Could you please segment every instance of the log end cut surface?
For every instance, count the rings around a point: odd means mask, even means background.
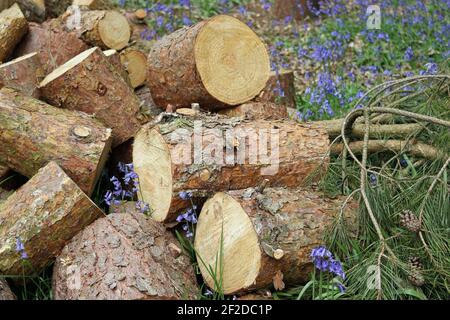
[[[118,12],[114,11],[108,11],[103,19],[99,23],[98,29],[100,36],[104,43],[108,48],[119,50],[123,49],[127,45],[129,40],[131,36],[131,29],[126,18]]]
[[[207,91],[216,99],[230,105],[237,105],[253,99],[265,86],[270,76],[270,65],[268,52],[264,44],[259,38],[247,25],[232,17],[223,15],[219,15],[208,21],[201,29],[196,39],[194,50],[197,70]]]
[[[230,196],[224,193],[217,193],[214,197],[207,201],[204,206],[199,219],[203,221],[198,224],[197,235],[202,235],[196,237],[195,246],[196,252],[204,263],[199,263],[200,270],[208,286],[214,289],[214,281],[207,270],[212,266],[213,270],[217,259],[220,255],[227,258],[222,261],[222,285],[225,294],[233,293],[240,290],[251,286],[255,281],[259,273],[261,262],[261,251],[259,246],[258,237],[250,219],[239,203]],[[215,271],[220,275],[220,269]],[[220,268],[221,263],[218,263],[218,268]]]

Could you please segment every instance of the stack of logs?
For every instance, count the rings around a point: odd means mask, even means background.
[[[194,246],[202,276],[209,287],[217,290],[210,266],[219,266],[224,294],[242,294],[253,290],[270,288],[275,278],[279,289],[281,278],[287,286],[306,280],[311,268],[309,253],[313,247],[322,244],[325,231],[340,211],[342,198],[330,199],[306,184],[317,180],[326,172],[329,161],[329,132],[334,126],[298,123],[288,118],[288,110],[295,107],[294,74],[289,71],[271,73],[268,53],[262,41],[247,25],[232,17],[221,15],[181,29],[150,45],[133,40],[143,27],[144,12],[118,12],[106,0],[42,1],[15,1],[0,13],[0,118],[0,272],[4,277],[32,276],[53,264],[53,296],[57,299],[177,299],[198,297],[199,287],[189,258],[170,229],[176,227],[176,217],[195,203],[199,215]],[[152,213],[149,217],[137,212],[132,201],[115,206],[107,216],[91,199],[97,183],[104,169],[116,167],[118,162],[133,163],[140,182],[139,200],[149,203]],[[355,218],[356,205],[350,202],[343,214],[350,222]],[[0,277],[0,299],[14,297]],[[30,179],[19,188],[9,182],[19,175]],[[183,200],[178,196],[181,191],[192,193],[192,200]],[[22,261],[24,250],[28,264]],[[246,150],[252,151],[246,159]]]

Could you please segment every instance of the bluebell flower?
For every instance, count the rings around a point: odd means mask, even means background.
[[[406,61],[410,61],[414,57],[414,53],[411,47],[408,47],[405,52],[404,54],[404,58]]]

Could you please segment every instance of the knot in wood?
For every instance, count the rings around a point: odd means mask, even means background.
[[[92,131],[91,130],[91,129],[85,126],[75,126],[72,131],[75,136],[79,138],[86,138],[90,136]]]
[[[100,96],[104,96],[106,94],[107,90],[106,86],[100,82],[99,82],[97,87],[97,91]]]

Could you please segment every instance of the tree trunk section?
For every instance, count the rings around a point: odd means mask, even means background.
[[[193,268],[188,257],[181,252],[181,246],[172,234],[160,224],[146,217],[134,209],[135,203],[128,203],[125,209],[118,213],[113,213],[103,218],[98,220],[81,232],[68,243],[54,265],[53,280],[53,293],[56,300],[94,299],[107,300],[143,300],[172,299],[194,299],[199,291],[197,286]],[[75,286],[69,286],[73,277]],[[179,248],[176,252],[169,249],[174,247]]]
[[[46,74],[51,72],[58,67],[82,52],[88,49],[88,46],[73,33],[69,33],[62,30],[59,25],[55,25],[55,21],[51,20],[41,25],[30,23],[30,30],[21,43],[16,49],[14,55],[16,57],[20,57],[27,54],[37,52],[40,63]]]
[[[40,63],[40,61],[37,53],[32,53],[13,60],[0,66],[0,88],[4,86],[14,89],[26,95],[36,98],[40,98],[40,93],[38,88],[40,81],[42,81],[45,76],[45,72]]]
[[[270,77],[265,87],[261,92],[253,101],[260,102],[270,102],[278,104],[290,108],[296,108],[296,104],[295,77],[293,71],[283,70],[278,73],[272,72]]]
[[[329,139],[325,131],[306,124],[302,125],[289,121],[267,121],[263,120],[247,121],[215,115],[214,116],[200,115],[196,119],[179,115],[175,117],[171,116],[155,127],[150,124],[143,127],[134,138],[133,161],[135,170],[139,176],[143,200],[148,203],[155,212],[153,216],[157,221],[172,222],[180,211],[190,206],[190,202],[179,199],[178,193],[182,191],[191,191],[202,196],[206,192],[241,189],[260,185],[267,179],[270,186],[297,187],[310,180],[317,180],[326,170],[329,160],[327,154],[329,146]]]
[[[16,46],[22,39],[28,31],[28,23],[20,8],[17,4],[15,4],[8,9],[1,11],[0,14],[0,62],[5,62],[10,55],[13,51]]]
[[[86,114],[55,108],[35,99],[24,96],[9,88],[2,88],[0,92],[0,162],[27,177],[32,177],[39,169],[50,161],[56,161],[79,186],[85,192],[90,195],[106,160],[110,148],[111,138],[111,131]]]
[[[109,49],[111,50],[107,50],[103,51],[103,53],[108,59],[108,60],[116,69],[121,75],[122,77],[127,83],[131,88],[131,83],[129,75],[124,66],[122,65],[119,54],[116,49]]]
[[[16,296],[14,294],[9,287],[6,281],[0,278],[0,301],[13,300],[17,300]]]
[[[128,73],[131,83],[131,87],[135,88],[139,87],[145,84],[147,77],[147,58],[145,54],[141,51],[134,48],[129,48],[120,52],[120,60],[125,69]]]
[[[113,146],[117,146],[134,136],[140,126],[140,120],[145,120],[140,111],[140,103],[133,91],[113,65],[109,63],[107,57],[97,48],[92,48],[77,56],[51,73],[41,82],[40,87],[43,98],[52,105],[68,109],[81,111],[92,115],[113,130]]]
[[[178,107],[189,107],[193,103],[199,103],[202,108],[213,110],[224,108],[228,105],[238,105],[253,99],[265,86],[270,74],[269,57],[266,47],[256,34],[246,25],[238,20],[228,16],[220,15],[190,27],[183,28],[163,38],[155,43],[149,53],[148,62],[149,68],[147,81],[156,104],[164,110],[169,104]]]
[[[60,254],[66,242],[92,222],[103,214],[103,213],[76,184],[65,173],[55,162],[50,162],[23,186],[0,205],[0,261],[0,273],[13,276],[32,275],[39,272],[49,265],[56,256]],[[16,251],[16,240],[17,236],[23,242],[29,264],[23,264],[21,260],[21,254]]]
[[[61,21],[67,30],[76,32],[81,39],[92,46],[97,46],[104,50],[111,49],[121,50],[127,46],[131,36],[131,30],[127,20],[121,13],[114,11],[92,10],[94,11],[81,11],[80,29],[76,24],[72,25],[68,23],[69,19],[76,19],[75,17],[76,13],[68,10]]]
[[[218,274],[223,273],[222,284],[225,294],[232,294],[270,287],[277,273],[282,272],[284,283],[294,285],[307,281],[312,269],[310,254],[313,248],[323,244],[325,234],[339,213],[344,198],[332,199],[326,198],[322,193],[309,190],[292,190],[281,188],[267,188],[261,193],[253,189],[231,191],[217,194],[206,202],[200,215],[196,231],[195,246],[197,254],[205,263],[199,263],[200,270],[207,285],[214,289],[214,283],[205,266],[214,266],[218,256],[222,255],[222,267],[218,264]],[[345,210],[344,216],[350,223],[355,220],[357,204],[351,203]],[[218,253],[221,246],[223,251]]]
[[[283,105],[278,105],[274,103],[268,102],[251,102],[239,106],[219,111],[219,113],[230,117],[238,117],[242,119],[253,120],[261,119],[264,120],[280,120],[288,118],[287,108]]]

